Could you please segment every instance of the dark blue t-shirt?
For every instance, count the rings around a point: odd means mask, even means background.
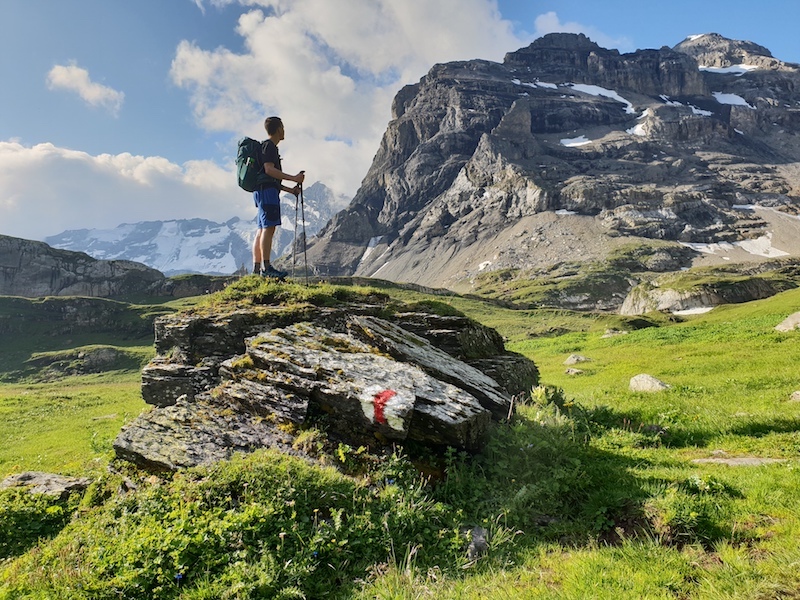
[[[282,171],[281,160],[277,145],[268,139],[262,143],[261,150],[261,163],[262,167],[266,163],[271,163],[277,169]],[[271,187],[280,190],[281,184],[281,180],[272,177],[268,177],[262,188],[266,188]]]

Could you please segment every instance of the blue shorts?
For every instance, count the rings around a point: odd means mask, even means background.
[[[267,188],[253,192],[253,196],[255,204],[258,208],[257,219],[257,225],[259,229],[281,225],[281,218],[279,190],[275,188]]]

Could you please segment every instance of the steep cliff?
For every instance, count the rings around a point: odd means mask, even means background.
[[[800,197],[800,66],[775,60],[766,48],[712,34],[691,37],[674,47],[623,54],[602,48],[581,34],[550,34],[507,56],[502,64],[479,60],[436,65],[418,84],[404,87],[394,99],[393,115],[371,167],[350,207],[338,214],[309,246],[309,260],[321,275],[357,274],[466,291],[478,273],[503,269],[539,269],[570,260],[602,260],[619,245],[655,240],[675,248],[674,268],[733,259],[758,261],[781,255],[800,255],[795,223]],[[778,251],[759,251],[737,243],[767,238]]]
[[[45,243],[0,235],[0,295],[32,297],[53,296],[81,296],[110,297],[133,293],[152,292],[156,285],[164,282],[165,278],[163,274],[140,263],[122,260],[108,261],[96,260],[83,253],[54,249]]]

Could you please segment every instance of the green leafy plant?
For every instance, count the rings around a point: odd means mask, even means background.
[[[44,539],[51,538],[60,532],[67,523],[78,505],[81,497],[75,493],[66,500],[57,496],[38,494],[31,494],[25,489],[12,488],[0,491],[0,560],[17,555]]]

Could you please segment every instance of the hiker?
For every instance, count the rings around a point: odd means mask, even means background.
[[[269,137],[261,146],[260,161],[269,180],[253,193],[254,201],[258,209],[257,220],[258,230],[253,244],[254,274],[283,279],[288,274],[273,267],[270,263],[272,244],[275,228],[281,223],[280,202],[279,193],[283,191],[291,193],[297,197],[304,179],[304,170],[295,175],[288,175],[282,171],[281,161],[277,146],[284,138],[284,127],[280,118],[272,116],[265,119],[265,128]],[[294,181],[297,185],[292,188],[281,185],[282,180]]]

